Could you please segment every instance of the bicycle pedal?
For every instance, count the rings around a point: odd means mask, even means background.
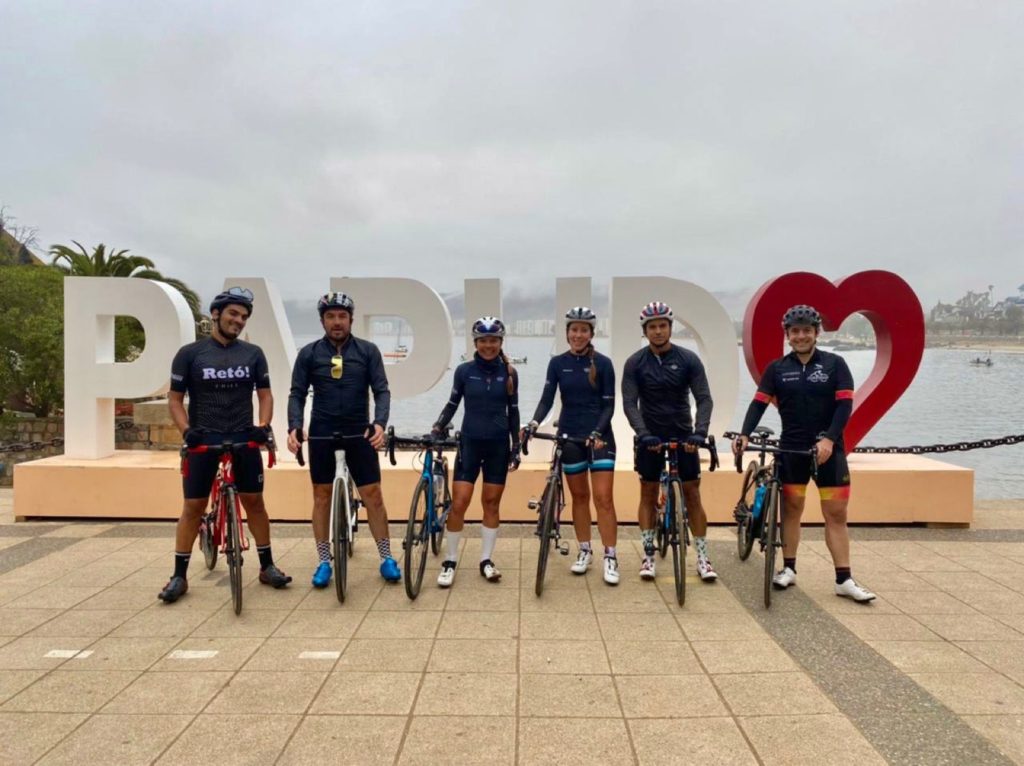
[[[539,502],[535,499],[530,499],[527,504],[528,509],[536,511],[539,510],[540,506]]]
[[[569,543],[562,543],[557,545],[560,554],[564,556],[569,556]]]

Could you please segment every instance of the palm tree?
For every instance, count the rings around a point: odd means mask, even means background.
[[[91,254],[77,241],[72,240],[78,251],[63,245],[53,245],[50,250],[52,260],[50,265],[70,276],[123,277],[143,278],[162,282],[178,290],[185,299],[196,322],[200,320],[202,315],[199,296],[182,281],[165,276],[156,269],[153,261],[142,256],[130,255],[128,250],[109,250],[101,243],[94,248]]]

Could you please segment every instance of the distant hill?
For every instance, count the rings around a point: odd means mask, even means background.
[[[0,229],[0,265],[44,265],[44,263],[25,246],[4,229]]]

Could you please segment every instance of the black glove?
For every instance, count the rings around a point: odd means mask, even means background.
[[[518,441],[512,443],[510,458],[510,466],[519,467],[521,460],[520,449],[521,445]]]
[[[647,435],[640,437],[639,441],[641,446],[646,448],[659,447],[662,442],[661,438],[653,435]]]
[[[266,444],[270,439],[270,431],[269,426],[253,426],[249,432],[249,440],[261,444]]]
[[[692,433],[687,439],[687,443],[695,446],[700,447],[704,446],[706,436],[696,433]]]
[[[188,448],[193,449],[203,444],[203,432],[199,429],[188,428],[184,431],[183,436],[184,442]]]

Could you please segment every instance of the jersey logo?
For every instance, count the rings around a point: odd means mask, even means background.
[[[218,369],[210,367],[202,368],[202,380],[208,380],[215,379],[219,380],[232,379],[250,379],[250,370],[249,366],[239,366],[234,368]]]
[[[808,381],[815,383],[826,383],[829,379],[829,375],[821,369],[817,369],[807,377]]]

